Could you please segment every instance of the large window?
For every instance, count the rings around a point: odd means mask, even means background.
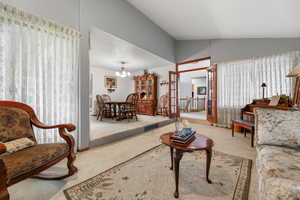
[[[36,17],[12,7],[0,3],[0,100],[10,100],[22,102],[33,107],[38,116],[41,121],[47,124],[70,123],[78,124],[79,117],[78,116],[78,70],[79,34],[76,30]],[[48,143],[61,141],[56,130],[47,131],[47,134],[40,130],[36,130],[37,140],[42,143]],[[74,136],[75,139],[79,136]]]
[[[266,83],[266,97],[271,97],[274,95],[279,95],[284,94],[289,96],[292,95],[292,79],[285,77],[300,61],[300,51],[294,51],[288,53],[275,55],[266,57],[262,57],[239,61],[218,64],[217,70],[218,76],[218,123],[227,127],[229,127],[232,119],[240,119],[240,109],[251,102],[255,99],[261,99],[263,96],[263,89],[260,87],[262,83]]]

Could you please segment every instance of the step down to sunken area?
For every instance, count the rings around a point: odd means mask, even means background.
[[[91,140],[90,147],[95,147],[103,145],[110,143],[143,133],[169,124],[175,122],[175,119],[170,119],[166,117],[158,116],[154,116],[138,115],[138,121],[133,120],[127,121],[129,120],[117,121],[109,119],[103,119],[103,121],[97,121],[95,117],[93,116],[90,117],[90,134]]]

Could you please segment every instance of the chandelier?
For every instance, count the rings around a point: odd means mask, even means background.
[[[121,71],[116,72],[116,76],[123,78],[128,77],[132,74],[131,73],[127,71],[126,72],[124,65],[127,63],[122,61],[121,63],[122,67],[121,66]]]

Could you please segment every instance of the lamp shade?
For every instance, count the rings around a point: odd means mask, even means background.
[[[261,87],[267,87],[266,83],[262,83]]]
[[[289,77],[296,77],[300,75],[300,63],[291,71],[293,72],[291,72],[286,76]]]

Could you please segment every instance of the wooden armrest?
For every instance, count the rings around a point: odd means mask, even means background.
[[[252,112],[244,111],[243,114],[251,116],[255,116],[256,115]]]
[[[2,159],[0,159],[0,200],[9,200],[9,195],[7,189],[7,172],[6,167]]]
[[[39,128],[46,129],[62,128],[64,128],[68,130],[68,132],[71,132],[75,130],[76,128],[76,126],[72,124],[67,124],[51,125],[53,126],[43,124],[43,123],[36,119],[33,119],[31,120],[34,125]]]
[[[70,152],[74,153],[75,141],[72,135],[66,133],[65,129],[69,132],[74,131],[76,128],[76,126],[72,124],[67,124],[51,125],[53,126],[46,125],[39,121],[35,115],[31,118],[31,120],[32,124],[39,128],[46,129],[51,129],[58,128],[59,130],[59,134],[67,143],[69,147]]]

